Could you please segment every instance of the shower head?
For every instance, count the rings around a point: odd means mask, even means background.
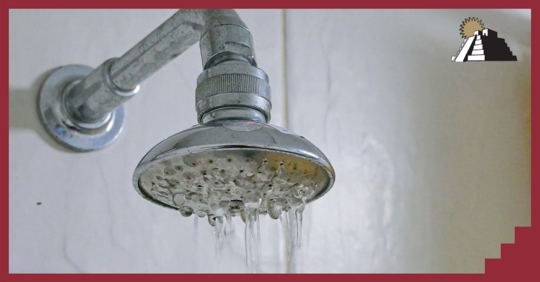
[[[271,117],[271,98],[268,75],[257,66],[251,33],[234,10],[179,10],[121,57],[108,59],[96,69],[75,65],[62,67],[52,72],[42,85],[39,101],[40,116],[47,131],[62,144],[77,151],[90,151],[100,149],[109,144],[120,134],[124,117],[122,105],[137,93],[141,82],[195,43],[199,41],[203,70],[197,80],[196,105],[198,125],[170,137],[150,150],[135,169],[133,181],[136,190],[146,199],[163,206],[179,210],[184,215],[209,216],[210,224],[215,224],[214,219],[240,214],[244,218],[267,213],[273,218],[279,217],[282,211],[302,211],[305,204],[319,198],[331,188],[334,182],[335,174],[330,162],[318,148],[302,137],[268,123]]]
[[[170,137],[152,148],[141,161],[134,172],[133,183],[137,191],[146,199],[163,206],[179,210],[185,216],[196,215],[200,217],[208,216],[210,222],[213,226],[215,217],[242,215],[244,219],[247,213],[268,214],[275,219],[284,211],[303,209],[305,204],[319,198],[333,186],[335,174],[329,161],[319,149],[304,138],[279,127],[267,124],[270,119],[271,101],[269,79],[264,71],[256,67],[254,55],[249,62],[230,55],[222,56],[221,61],[206,68],[197,78],[196,99],[197,120],[200,124]]]
[[[328,191],[334,182],[335,174],[331,164],[320,150],[304,138],[279,127],[251,120],[224,119],[212,121],[203,125],[198,125],[167,138],[150,150],[135,169],[133,183],[138,192],[146,199],[163,206],[179,210],[185,217],[194,214],[200,217],[208,215],[211,222],[213,216],[222,216],[227,213],[234,215],[242,215],[248,207],[256,208],[260,214],[267,214],[274,219],[278,218],[282,211],[297,208],[320,197]]]

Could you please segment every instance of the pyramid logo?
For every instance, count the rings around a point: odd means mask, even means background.
[[[473,17],[469,17],[462,22],[460,29],[460,33],[464,40],[456,55],[451,57],[453,62],[484,61],[517,61],[517,57],[513,54],[503,38],[499,38],[496,31],[485,28],[481,20]]]

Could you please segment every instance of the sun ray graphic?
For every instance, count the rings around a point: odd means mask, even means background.
[[[482,30],[484,29],[484,25],[481,20],[475,17],[469,17],[464,20],[460,26],[460,33],[462,37],[463,38],[467,38],[474,35],[474,32],[478,30]]]

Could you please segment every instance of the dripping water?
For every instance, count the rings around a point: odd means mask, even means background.
[[[245,207],[245,211],[243,213],[243,217],[245,224],[245,239],[246,261],[246,271],[249,273],[255,273],[259,272],[260,250],[260,237],[259,214],[259,208],[262,200],[259,195],[254,195],[246,199]]]
[[[230,189],[223,185],[228,181],[218,173],[211,174],[208,170],[201,171],[203,181],[211,181],[211,185],[197,184],[198,189],[187,190],[183,193],[174,194],[173,201],[185,218],[194,215],[193,230],[193,242],[195,250],[195,261],[198,261],[199,253],[198,239],[200,231],[198,225],[199,217],[207,216],[209,224],[213,227],[215,239],[215,256],[219,267],[224,260],[223,249],[228,243],[235,231],[232,219],[234,215],[240,215],[245,224],[244,236],[245,252],[245,265],[247,273],[256,273],[260,271],[261,247],[260,213],[267,214],[273,219],[280,219],[284,236],[286,273],[302,272],[302,216],[307,200],[316,190],[316,184],[307,180],[290,181],[292,174],[285,171],[282,163],[271,173],[267,173],[267,163],[266,159],[255,171],[240,170],[240,177],[230,182],[234,189],[240,189],[241,200],[230,196]]]
[[[197,270],[198,266],[199,254],[199,247],[198,240],[199,236],[198,223],[198,217],[197,215],[199,211],[198,205],[199,199],[198,195],[192,193],[188,196],[191,196],[191,199],[194,203],[193,208],[192,206],[191,210],[194,215],[194,221],[193,226],[194,234],[193,232],[194,240],[195,254],[195,258],[197,262],[195,262],[197,268],[195,269]],[[184,214],[182,213],[182,209],[181,212],[183,216]]]
[[[194,265],[194,271],[197,271],[198,269],[198,263],[197,263],[199,260],[199,247],[198,240],[199,236],[198,225],[198,217],[196,216],[194,216],[194,220],[193,237],[193,242],[195,258],[193,261]]]
[[[227,225],[225,227],[225,233],[227,234],[231,234],[235,232],[235,228],[233,223],[231,213],[227,213],[225,216],[227,223]]]
[[[222,251],[225,238],[226,234],[225,233],[226,219],[222,216],[216,216],[214,220],[215,220],[214,233],[216,237],[215,252],[216,257],[219,258],[221,257],[221,251]]]
[[[302,271],[302,257],[301,238],[302,220],[302,216],[303,210],[296,208],[292,208],[288,211],[283,213],[282,217],[280,219],[282,223],[285,241],[286,271],[288,273],[297,273]]]
[[[294,199],[289,199],[289,210],[281,213],[280,218],[283,230],[285,242],[285,253],[286,273],[297,273],[302,271],[302,250],[301,246],[302,238],[302,227],[303,213],[306,203],[308,190],[302,187],[298,187],[293,192]]]
[[[302,227],[303,213],[306,202],[305,193],[300,192],[294,192],[294,199],[269,199],[266,204],[269,216],[274,219],[280,220],[284,236],[285,250],[285,268],[287,273],[297,273],[302,271]],[[261,240],[259,210],[262,200],[261,198],[257,196],[246,200],[244,210],[240,213],[245,225],[245,244],[246,272],[251,273],[256,273],[260,271],[260,256]],[[219,200],[219,197],[215,197],[211,194],[208,201],[210,209],[213,213],[208,215],[208,220],[210,224],[214,228],[215,242],[215,254],[218,263],[223,261],[223,250],[227,240],[230,240],[235,231],[231,214],[228,210],[229,206],[229,202]],[[193,230],[193,242],[195,250],[196,260],[198,256],[199,219],[198,216],[194,216]],[[180,209],[180,213],[184,216],[198,213],[196,205],[192,211],[187,208]],[[175,198],[175,202],[181,203],[181,200]]]
[[[281,223],[284,237],[285,253],[285,265],[286,273],[291,273],[292,271],[291,272],[292,260],[291,262],[292,257],[290,245],[291,242],[290,237],[288,218],[288,216],[287,212],[284,212],[280,214],[279,219]]]

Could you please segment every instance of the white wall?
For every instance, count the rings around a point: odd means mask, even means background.
[[[239,10],[240,15],[253,32],[259,66],[269,74],[273,92],[272,124],[283,125],[307,138],[323,150],[335,166],[338,179],[332,191],[306,208],[304,230],[304,272],[483,272],[485,257],[498,257],[501,242],[513,242],[514,226],[530,225],[530,11],[478,10]],[[38,87],[48,72],[57,66],[76,63],[95,67],[108,58],[121,55],[174,12],[170,10],[10,10],[10,272],[244,272],[242,221],[236,220],[237,235],[216,265],[212,230],[203,218],[195,231],[193,220],[144,201],[131,186],[131,175],[140,158],[156,143],[196,123],[194,104],[195,79],[202,69],[197,45],[144,82],[140,93],[126,105],[127,119],[122,136],[108,148],[97,152],[73,153],[56,144],[42,128],[35,107]],[[468,16],[476,16],[506,40],[519,62],[452,63],[450,58],[460,47],[459,24]],[[281,235],[278,222],[265,218],[262,223],[263,238],[263,272],[284,272]]]

